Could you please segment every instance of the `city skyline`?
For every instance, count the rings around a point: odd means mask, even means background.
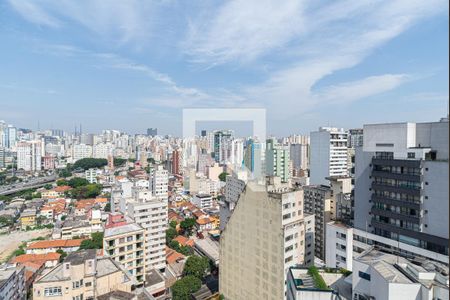
[[[268,110],[268,133],[277,135],[306,134],[324,125],[356,129],[368,123],[437,121],[448,114],[448,14],[448,4],[444,1],[386,1],[375,4],[368,2],[310,3],[287,1],[280,5],[269,1],[257,3],[232,1],[221,5],[200,3],[188,5],[174,1],[165,1],[154,4],[139,1],[107,5],[98,0],[87,3],[11,1],[0,4],[3,17],[2,28],[0,87],[0,118],[19,127],[36,130],[38,121],[41,128],[73,130],[75,124],[82,124],[84,132],[99,132],[103,129],[112,128],[131,133],[144,133],[147,127],[158,127],[160,133],[181,136],[181,108],[194,107],[262,107]],[[201,22],[204,16],[212,16],[205,22]]]

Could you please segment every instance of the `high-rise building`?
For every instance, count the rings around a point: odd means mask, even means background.
[[[231,157],[230,162],[235,165],[233,166],[240,167],[241,167],[243,163],[244,155],[244,143],[242,139],[235,139],[232,141],[231,148]]]
[[[22,141],[17,143],[17,168],[22,169],[26,171],[41,171],[41,141]]]
[[[347,225],[352,226],[354,217],[354,203],[352,179],[352,177],[336,176],[326,178],[330,181],[331,197],[331,219],[339,221]]]
[[[348,134],[348,147],[350,148],[354,148],[363,146],[363,129],[359,128],[360,129],[349,129]]]
[[[0,299],[5,299],[20,300],[26,298],[25,277],[25,267],[21,265],[12,264],[14,265],[5,264],[7,265],[0,265]]]
[[[289,150],[288,146],[284,146],[279,144],[276,140],[272,139],[268,139],[266,146],[266,172],[268,176],[272,176],[279,177],[282,182],[287,182],[290,177],[290,170],[289,165],[290,159]]]
[[[265,144],[253,140],[249,140],[245,150],[244,160],[244,164],[247,169],[252,173],[252,178],[256,179],[265,177]]]
[[[304,194],[304,213],[310,214],[315,216],[315,250],[315,256],[322,260],[325,260],[326,240],[326,223],[330,221],[332,216],[331,204],[332,200],[330,187],[322,185],[313,185],[309,186],[303,186]]]
[[[223,164],[229,162],[232,155],[232,143],[233,131],[229,130],[216,130],[218,131],[214,131],[214,158],[216,162]]]
[[[147,131],[147,136],[149,136],[153,137],[157,136],[157,128],[148,128]]]
[[[138,282],[142,282],[146,273],[145,270],[145,256],[144,229],[137,224],[128,222],[126,220],[122,221],[111,222],[111,218],[124,217],[121,215],[110,215],[110,220],[106,227],[104,232],[103,247],[105,254],[123,266]]]
[[[364,145],[356,149],[355,176],[355,228],[369,232],[384,238],[389,245],[389,240],[445,255],[448,262],[449,246],[449,227],[442,224],[448,224],[449,192],[448,186],[449,178],[448,166],[449,150],[448,146],[449,130],[449,122],[445,120],[440,122],[418,123],[399,123],[364,125]],[[423,256],[429,256],[428,251],[423,251]]]
[[[163,168],[163,166],[159,165],[155,167],[157,168],[152,169],[151,172],[149,180],[149,188],[152,193],[153,196],[166,201],[168,200],[168,171]]]
[[[156,269],[162,272],[164,272],[166,265],[165,249],[166,237],[165,232],[167,228],[168,218],[168,201],[153,196],[149,193],[149,197],[138,196],[136,200],[133,202],[128,203],[127,215],[134,220],[135,223],[144,229],[145,239],[145,270],[147,274],[152,269]]]
[[[292,266],[304,263],[305,255],[305,228],[303,210],[303,191],[290,189],[288,184],[282,184],[279,178],[271,178],[267,186],[249,182],[239,198],[231,217],[221,235],[220,250],[219,289],[226,299],[285,299],[285,284],[287,271]]]
[[[307,170],[309,167],[309,143],[307,144],[291,144],[290,147],[290,158],[293,164],[292,165],[294,169],[299,170]]]
[[[83,144],[74,144],[72,150],[73,151],[72,156],[73,162],[77,162],[76,161],[84,158],[88,158],[92,157],[93,153],[93,147],[89,145]]]
[[[220,228],[222,231],[225,227],[232,213],[239,198],[245,187],[247,180],[247,172],[244,170],[236,170],[226,177],[225,196],[223,200],[220,204]]]
[[[348,176],[347,157],[347,133],[343,128],[320,127],[318,131],[311,132],[310,173],[310,183],[315,185],[318,184],[328,184],[326,177],[333,176]]]
[[[172,162],[171,164],[172,174],[181,175],[181,161],[182,163],[181,155],[181,151],[178,149],[174,149],[172,152]]]

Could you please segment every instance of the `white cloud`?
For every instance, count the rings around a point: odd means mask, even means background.
[[[406,74],[383,74],[385,75],[367,77],[363,79],[351,82],[347,82],[342,84],[330,86],[322,90],[319,94],[315,95],[319,100],[320,102],[333,103],[344,103],[368,97],[391,90],[412,79],[412,77]]]
[[[55,18],[42,9],[35,3],[31,1],[15,0],[9,0],[9,2],[14,9],[24,18],[28,21],[35,24],[47,26],[56,28],[60,26],[60,22]]]
[[[135,42],[141,43],[149,39],[153,32],[153,28],[159,14],[159,10],[167,4],[164,1],[160,2],[133,0],[121,1],[85,0],[76,1],[68,0],[49,1],[43,0],[8,0],[14,8],[22,17],[31,22],[40,25],[52,27],[58,27],[63,24],[68,26],[71,21],[97,34],[102,38],[108,38],[120,43]]]

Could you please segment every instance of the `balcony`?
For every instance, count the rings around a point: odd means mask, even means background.
[[[397,219],[412,222],[419,224],[420,224],[420,216],[409,215],[395,212],[393,211],[380,209],[373,207],[372,207],[371,211],[373,215],[378,215],[395,219]]]
[[[401,173],[395,173],[384,171],[373,170],[372,172],[372,176],[374,177],[387,178],[389,179],[404,180],[416,182],[420,182],[421,181],[421,177],[420,175],[416,175]]]
[[[400,200],[378,195],[372,194],[372,201],[385,204],[398,206],[412,208],[412,209],[421,210],[421,203],[419,202],[414,202],[406,200]]]
[[[411,167],[420,168],[421,164],[421,161],[417,159],[392,159],[378,158],[374,157],[373,159],[372,157],[372,164],[374,165],[389,166],[396,166]]]
[[[383,191],[396,192],[403,192],[409,195],[420,196],[421,194],[421,189],[417,189],[405,186],[394,186],[386,184],[373,182],[372,183],[371,187],[374,189]]]

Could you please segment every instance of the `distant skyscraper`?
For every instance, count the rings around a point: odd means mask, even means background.
[[[153,196],[157,197],[166,201],[168,200],[168,171],[163,168],[163,166],[159,165],[151,171],[149,182],[149,188],[153,195]]]
[[[282,182],[287,182],[290,177],[290,173],[289,164],[290,160],[289,155],[289,150],[288,146],[279,145],[277,141],[273,139],[268,139],[266,145],[266,171],[268,176],[273,176],[280,177]]]
[[[148,128],[147,131],[147,136],[151,136],[152,137],[157,136],[157,128]]]
[[[41,141],[22,141],[17,144],[17,168],[22,169],[26,171],[41,171]]]
[[[324,178],[331,176],[348,176],[347,143],[347,133],[341,128],[320,127],[319,131],[311,132],[310,173],[310,184],[328,184],[328,181]]]
[[[353,148],[363,146],[363,129],[349,129],[348,136],[348,146],[349,148]]]
[[[172,164],[171,168],[172,170],[172,174],[180,175],[181,173],[181,167],[180,169],[181,163],[181,151],[178,149],[174,149],[172,153]]]
[[[290,160],[291,158],[293,168],[297,170],[307,170],[309,167],[309,143],[307,144],[291,144],[290,147]]]
[[[221,163],[228,163],[231,156],[231,151],[232,145],[231,147],[233,132],[230,130],[219,130],[214,132],[214,157],[216,162]]]
[[[256,179],[261,178],[265,176],[265,144],[250,140],[246,147],[244,158],[244,164],[247,169],[252,172],[252,177]]]
[[[208,136],[207,135],[207,131],[206,130],[202,130],[201,132],[201,136],[204,137]]]

